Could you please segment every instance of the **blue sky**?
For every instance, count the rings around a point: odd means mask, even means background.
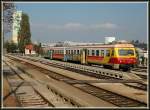
[[[104,42],[104,37],[113,36],[114,36],[119,40],[127,40],[129,41],[133,39],[134,40],[139,40],[143,42],[147,42],[147,4],[145,3],[16,3],[17,9],[17,10],[21,10],[29,15],[31,30],[32,37],[32,41],[45,42],[71,41],[82,42]]]

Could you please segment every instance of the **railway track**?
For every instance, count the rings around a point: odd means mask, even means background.
[[[54,79],[62,81],[80,89],[83,91],[84,91],[95,96],[111,103],[117,106],[122,107],[144,107],[148,106],[144,103],[142,103],[138,101],[122,96],[118,94],[114,93],[111,92],[97,87],[90,85],[87,83],[80,82],[71,78],[58,74],[57,74],[53,72],[48,71],[38,67],[38,68],[34,65],[27,63],[28,62],[24,62],[24,64],[26,63],[28,66],[38,70],[46,74],[50,77],[54,78]]]
[[[24,107],[53,107],[53,105],[45,100],[40,93],[33,88],[32,85],[24,80],[14,72],[12,70],[9,74],[8,76],[7,74],[7,79],[11,87],[12,91],[12,93],[13,91],[17,99],[17,101],[19,104],[19,106]]]
[[[147,68],[143,68],[142,67],[138,68],[135,68],[130,71],[130,72],[135,74],[145,80],[147,80],[148,77]]]
[[[55,73],[51,74],[48,73],[50,72],[40,69],[41,68],[37,68],[44,73],[45,73],[49,76],[53,78],[58,80],[63,81],[76,87],[84,91],[97,97],[102,99],[115,105],[121,107],[136,107],[147,106],[143,103],[141,103],[137,101],[124,97],[106,90],[98,88],[88,84],[88,83],[76,80],[73,79],[65,76],[60,75]]]
[[[16,74],[16,70],[14,68],[10,68],[9,74],[7,71],[7,79],[11,87],[12,91],[15,95],[16,99],[17,97],[17,102],[18,102],[20,107],[62,107],[60,106],[67,107],[79,107],[79,105],[78,105],[69,101],[71,100],[63,97],[54,90],[50,88],[47,88],[46,84],[45,87],[46,87],[49,97],[50,98],[46,98],[47,96],[44,96],[44,92],[40,91],[42,90],[45,91],[45,88],[40,90],[40,89],[36,87],[39,86],[39,83],[38,85],[37,80],[35,83],[35,79],[28,74],[28,75],[23,71],[18,73],[18,71]],[[31,81],[31,82],[22,77],[21,74],[23,74],[27,76],[32,78]],[[9,61],[10,64],[8,65],[12,64],[13,66],[13,63]],[[41,83],[40,86],[45,86]],[[5,72],[4,74],[6,74]],[[47,93],[45,94],[47,95]]]
[[[80,69],[76,67],[63,65],[63,62],[59,63],[61,62],[57,61],[59,62],[55,61],[50,62],[52,61],[45,61],[44,59],[44,61],[36,59],[28,58],[25,59],[31,60],[37,62],[39,62],[43,64],[59,68],[67,70],[74,72],[75,72],[86,75],[100,79],[110,79],[108,80],[114,79],[119,80],[123,80],[123,76],[121,75],[116,75],[108,74],[110,73],[106,71],[102,72],[101,73],[101,74],[96,73],[95,69],[94,71],[90,70],[89,71],[86,69]],[[139,82],[134,83],[136,84],[130,84],[132,83],[128,84],[127,83],[125,84],[124,82],[125,85],[133,88],[145,90],[146,92],[147,88],[147,85],[143,83]],[[136,74],[135,72],[136,75],[142,78],[148,77],[146,75],[140,74]],[[112,72],[113,71],[109,70],[110,71]],[[126,74],[125,72],[124,74]]]

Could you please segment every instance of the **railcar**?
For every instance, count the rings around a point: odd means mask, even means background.
[[[136,65],[137,61],[137,58],[135,48],[132,44],[126,43],[118,43],[114,44],[107,44],[91,46],[79,46],[61,47],[50,47],[48,51],[49,55],[48,55],[50,59],[56,59],[64,61],[70,61],[79,62],[82,64],[94,64],[103,65],[105,68],[120,69],[128,70]]]

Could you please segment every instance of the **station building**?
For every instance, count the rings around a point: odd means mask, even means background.
[[[36,53],[34,47],[34,45],[33,44],[29,44],[25,46],[25,55],[35,55]]]

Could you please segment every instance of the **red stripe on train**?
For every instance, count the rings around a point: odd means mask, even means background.
[[[103,60],[104,57],[100,56],[87,56],[87,60],[99,60],[99,61]]]
[[[63,59],[64,55],[62,54],[53,54],[53,58],[62,59]]]
[[[110,58],[109,63],[116,64],[136,64],[137,63],[137,59],[135,58]]]

